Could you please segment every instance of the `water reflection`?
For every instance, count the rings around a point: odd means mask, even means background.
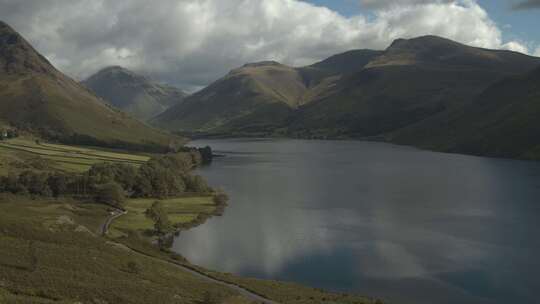
[[[231,196],[231,202],[224,216],[183,234],[175,242],[175,248],[193,262],[214,269],[243,275],[300,282],[314,286],[380,296],[397,303],[505,303],[509,300],[534,303],[533,293],[540,285],[540,266],[534,257],[540,252],[540,242],[530,235],[539,228],[540,164],[435,153],[377,143],[282,140],[221,140],[196,143],[202,145],[209,144],[227,156],[200,171],[214,185],[223,187]]]

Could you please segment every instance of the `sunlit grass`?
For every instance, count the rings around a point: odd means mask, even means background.
[[[18,138],[5,141],[0,141],[0,160],[2,160],[2,165],[0,165],[0,174],[6,175],[10,170],[16,170],[17,168],[10,168],[7,164],[16,162],[23,163],[29,158],[38,157],[47,163],[55,169],[70,172],[83,172],[87,170],[95,163],[108,162],[119,162],[138,166],[149,160],[150,156],[127,153],[124,153],[102,150],[91,148],[63,145],[58,144],[42,143],[26,138]]]
[[[199,214],[204,213],[211,214],[216,208],[212,196],[202,196],[200,197],[185,197],[159,200],[166,211],[170,221],[174,225],[184,224],[195,220]],[[110,235],[114,237],[116,236],[123,235],[128,231],[133,230],[146,231],[154,229],[154,222],[146,216],[146,212],[157,199],[133,199],[127,201],[124,208],[129,212],[113,222]]]

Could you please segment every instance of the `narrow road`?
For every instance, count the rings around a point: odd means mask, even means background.
[[[113,211],[112,211],[105,221],[101,226],[101,233],[104,237],[108,232],[109,228],[112,222],[113,221],[117,218],[128,213],[127,211],[119,210],[121,209],[117,209]]]
[[[134,254],[160,262],[165,263],[191,274],[196,277],[202,280],[227,287],[237,292],[246,298],[257,303],[268,304],[280,304],[277,302],[273,301],[237,285],[214,278],[196,270],[180,264],[171,261],[160,259],[132,249],[122,244],[114,242],[116,244],[125,248]],[[103,237],[107,234],[110,226],[113,221],[123,215],[127,214],[127,211],[117,209],[110,214],[102,225],[101,228]]]

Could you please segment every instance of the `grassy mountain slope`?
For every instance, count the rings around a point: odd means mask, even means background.
[[[413,144],[427,148],[445,151],[500,157],[506,157],[532,159],[540,160],[540,123],[538,119],[540,115],[540,68],[524,75],[510,77],[492,85],[476,98],[474,102],[467,106],[409,127],[394,133],[391,137],[393,142]]]
[[[359,69],[380,52],[367,50],[357,50],[334,56],[326,60],[307,67],[294,68],[275,62],[264,62],[247,64],[240,68],[231,71],[228,75],[212,84],[203,90],[187,98],[186,102],[173,107],[152,121],[155,125],[178,131],[235,132],[244,134],[262,132],[269,132],[286,124],[288,118],[299,108],[332,91],[337,81],[344,75],[355,69]]]
[[[303,97],[307,89],[300,74],[294,69],[275,62],[263,62],[252,64],[248,64],[238,69],[233,70],[227,75],[201,91],[187,98],[184,103],[173,107],[157,117],[153,122],[157,125],[178,131],[191,131],[195,130],[204,131],[222,131],[248,129],[254,130],[271,128],[279,126],[292,111],[305,102]]]
[[[487,50],[467,46],[432,35],[408,40],[397,40],[381,55],[374,58],[363,69],[343,77],[336,85],[334,92],[304,107],[297,112],[288,126],[291,134],[309,137],[337,137],[341,136],[356,137],[375,136],[401,128],[425,119],[434,115],[460,107],[468,103],[490,85],[504,77],[521,73],[540,63],[540,59],[512,52]]]
[[[70,138],[75,135],[88,137],[100,142],[108,143],[123,142],[132,145],[167,145],[171,137],[164,133],[148,126],[111,107],[104,104],[94,95],[78,83],[59,72],[23,38],[5,23],[0,22],[0,120],[13,125],[63,139]]]
[[[219,133],[230,135],[282,135],[323,138],[332,137],[381,137],[385,134],[443,114],[452,112],[470,103],[489,86],[506,77],[522,74],[540,64],[540,59],[515,52],[485,49],[467,46],[450,40],[434,36],[424,36],[412,39],[397,39],[385,51],[357,50],[336,55],[310,66],[298,68],[292,68],[273,62],[250,64],[238,69],[191,97],[183,104],[175,106],[152,121],[158,125],[176,131]]]
[[[174,87],[157,84],[142,76],[121,67],[113,66],[104,69],[93,75],[83,82],[83,84],[104,100],[114,106],[142,120],[147,120],[163,112],[170,107],[183,101],[187,94],[180,90]]]

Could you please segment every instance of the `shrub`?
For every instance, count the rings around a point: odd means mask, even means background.
[[[205,179],[198,175],[186,175],[185,178],[186,185],[189,192],[202,193],[206,193],[210,191],[210,188],[207,183]]]
[[[166,234],[172,232],[173,228],[168,218],[168,215],[161,202],[157,201],[152,204],[152,206],[146,210],[146,216],[154,221],[154,227],[156,232],[161,235]]]
[[[117,207],[122,207],[125,201],[125,196],[123,188],[118,184],[114,182],[110,182],[105,184],[97,186],[95,194],[95,200],[98,202],[110,205]]]
[[[215,195],[214,194],[213,200],[215,204],[220,205],[224,205],[228,202],[229,198],[227,194],[223,192],[220,192]]]
[[[97,163],[92,166],[87,173],[90,177],[94,178],[97,183],[102,184],[110,182],[115,182],[119,184],[127,191],[131,191],[135,183],[137,173],[137,169],[133,166],[119,163]]]

